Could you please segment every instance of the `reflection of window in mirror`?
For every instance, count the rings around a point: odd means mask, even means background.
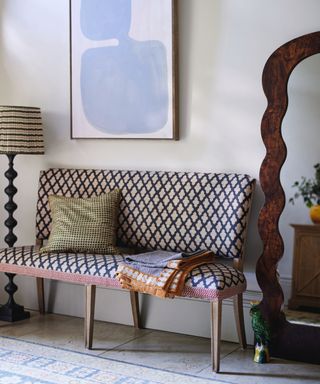
[[[281,181],[286,197],[286,205],[280,220],[280,230],[284,243],[284,255],[279,264],[279,270],[286,304],[291,295],[290,289],[291,285],[294,247],[294,230],[289,224],[312,224],[309,214],[309,210],[304,203],[302,198],[295,199],[294,205],[288,202],[289,198],[294,196],[296,189],[292,188],[292,184],[296,181],[300,181],[302,176],[309,178],[314,178],[314,165],[320,161],[320,53],[308,58],[297,65],[290,76],[288,86],[288,95],[289,99],[288,108],[282,124],[282,133],[287,146],[287,159],[281,171]],[[306,322],[317,321],[320,327],[320,308],[313,310],[316,314],[294,313],[288,312],[287,318],[289,322],[292,317],[305,318],[305,315],[311,319]],[[317,252],[319,256],[314,262],[314,270],[319,268],[319,275],[313,283],[314,287],[314,295],[319,294],[319,302],[320,304],[320,248]]]

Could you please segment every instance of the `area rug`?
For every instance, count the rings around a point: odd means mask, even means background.
[[[51,347],[10,337],[0,336],[0,384],[119,384],[168,384],[172,383],[205,384],[215,384],[228,383],[224,380],[206,379],[199,378],[192,375],[185,375],[152,368],[140,365],[125,363],[100,356],[93,356],[86,353],[74,352],[55,347]]]

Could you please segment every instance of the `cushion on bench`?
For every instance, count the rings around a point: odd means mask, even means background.
[[[124,255],[103,255],[72,253],[55,253],[38,255],[39,247],[29,246],[22,247],[6,248],[0,250],[0,271],[18,274],[85,284],[94,284],[99,286],[121,288],[120,284],[115,275],[119,262],[124,261]],[[183,297],[192,297],[206,299],[210,300],[215,299],[223,299],[242,292],[246,289],[246,283],[244,275],[230,265],[226,265],[225,260],[223,264],[219,263],[219,258],[216,263],[212,263],[195,268],[187,277],[185,287],[182,293]]]

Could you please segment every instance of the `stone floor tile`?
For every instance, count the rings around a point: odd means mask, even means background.
[[[219,375],[214,375],[209,367],[201,371],[198,375],[205,378],[216,378],[223,379],[229,382],[237,384],[300,384],[304,383],[313,384],[319,384],[320,380],[320,366],[285,360],[272,358],[270,363],[266,364],[258,364],[253,361],[253,348],[249,347],[246,351],[239,349],[226,356],[221,360],[220,371]]]
[[[138,363],[142,361],[144,365],[157,368],[168,369],[175,372],[196,373],[211,364],[210,349],[210,339],[197,337],[160,331],[153,331],[153,332],[129,342],[121,346],[102,354],[103,356],[132,363]],[[223,342],[221,348],[221,356],[225,356],[238,348],[238,344]]]
[[[220,382],[234,384],[320,384],[320,366],[297,362],[274,359],[268,364],[257,364],[253,362],[253,348],[242,351],[237,344],[224,342],[221,343],[221,374],[214,374],[211,370],[210,347],[209,339],[167,332],[151,330],[137,330],[133,327],[99,321],[95,321],[93,351],[84,350],[83,333],[83,319],[53,314],[47,314],[42,316],[32,311],[30,319],[14,323],[0,322],[0,335],[17,338],[37,343],[61,348],[65,351],[69,350],[88,353],[108,359],[109,358],[127,362],[194,376],[205,379],[214,379]],[[188,376],[186,376],[186,384],[188,383]]]
[[[84,348],[84,320],[80,318],[76,318],[64,316],[49,314],[42,316],[31,315],[31,319],[11,324],[9,323],[5,324],[1,323],[0,328],[0,335],[6,336],[10,336],[37,343],[69,349],[75,351],[87,352],[91,354],[99,355],[109,349],[112,349],[136,338],[151,332],[147,330],[138,330],[133,327],[118,324],[95,321],[93,343],[93,349],[90,351]]]
[[[74,317],[52,314],[43,315],[39,315],[39,313],[30,310],[30,318],[25,320],[18,321],[13,323],[10,322],[0,321],[0,335],[6,336],[19,337],[36,332],[40,329],[50,329],[52,325],[64,323],[68,321],[73,321]]]

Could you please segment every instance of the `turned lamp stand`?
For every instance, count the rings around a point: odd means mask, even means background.
[[[36,107],[22,106],[0,105],[0,154],[6,154],[9,160],[9,169],[4,173],[9,182],[8,186],[4,190],[8,197],[8,201],[4,207],[8,213],[8,217],[5,221],[5,225],[9,231],[4,240],[9,247],[13,247],[17,239],[13,231],[14,228],[18,222],[14,219],[13,214],[17,207],[13,200],[14,195],[18,192],[12,181],[17,177],[17,173],[14,169],[13,165],[15,156],[19,154],[27,155],[44,154],[44,147],[42,121],[40,108]],[[29,313],[24,311],[23,306],[16,304],[13,297],[18,288],[13,281],[15,274],[5,273],[10,282],[6,285],[5,290],[9,296],[8,302],[0,307],[0,320],[13,322],[31,317]]]
[[[13,228],[17,225],[17,221],[14,219],[13,214],[17,207],[16,203],[13,200],[14,195],[17,193],[17,188],[14,186],[13,181],[17,176],[17,172],[13,169],[15,154],[7,154],[9,161],[9,169],[5,172],[5,176],[9,182],[8,186],[4,190],[8,197],[8,201],[4,207],[8,213],[8,217],[4,223],[9,231],[5,237],[5,241],[8,247],[13,247],[17,239],[16,235],[13,232]],[[30,313],[25,311],[23,306],[17,304],[14,299],[14,295],[18,288],[13,281],[15,274],[5,273],[5,274],[9,279],[9,283],[5,286],[5,290],[9,296],[7,303],[1,306],[0,311],[0,320],[4,321],[8,321],[12,322],[25,319],[30,317]]]

